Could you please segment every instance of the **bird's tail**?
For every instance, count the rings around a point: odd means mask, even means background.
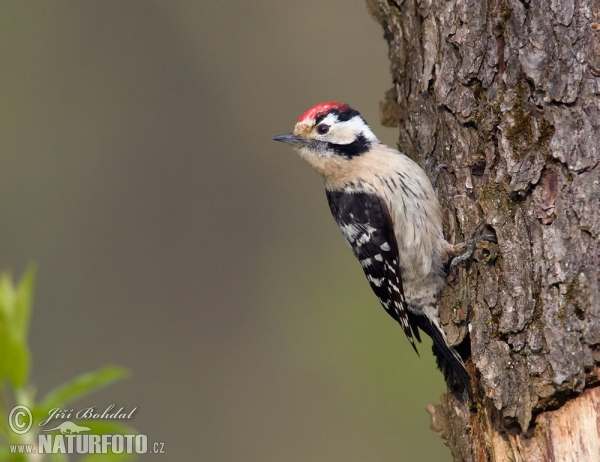
[[[417,326],[433,339],[433,344],[432,350],[436,358],[438,367],[444,375],[448,383],[455,386],[463,386],[471,398],[472,394],[470,379],[462,358],[456,350],[449,345],[446,336],[437,319],[432,319],[428,316],[424,314],[416,314],[409,311],[410,323],[413,326]]]

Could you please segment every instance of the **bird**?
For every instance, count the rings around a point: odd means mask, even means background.
[[[452,245],[443,237],[442,210],[433,186],[425,171],[408,156],[380,142],[359,112],[341,102],[323,102],[308,109],[298,120],[292,133],[274,136],[273,140],[291,145],[307,163],[323,177],[330,210],[346,241],[359,261],[372,290],[385,310],[401,327],[413,348],[419,354],[415,341],[421,342],[419,329],[432,338],[434,352],[438,360],[438,366],[451,382],[471,394],[470,379],[462,357],[449,343],[440,323],[438,303],[453,257],[470,246],[466,244]],[[461,261],[468,257],[463,254],[455,259]]]

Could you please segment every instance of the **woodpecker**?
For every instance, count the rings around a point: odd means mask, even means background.
[[[450,374],[459,379],[470,395],[470,380],[461,356],[449,344],[440,324],[437,302],[440,293],[445,284],[447,264],[461,247],[450,244],[443,236],[441,207],[428,176],[421,167],[407,156],[381,143],[358,112],[345,104],[337,102],[325,102],[312,107],[301,116],[295,126],[293,133],[275,136],[273,140],[290,144],[324,179],[327,198],[331,212],[343,235],[361,265],[373,291],[388,314],[399,323],[410,343],[418,354],[414,338],[421,342],[419,328],[431,337],[440,368],[446,375]]]

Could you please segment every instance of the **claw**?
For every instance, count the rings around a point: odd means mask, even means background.
[[[426,170],[431,170],[432,166],[433,161],[434,163],[435,157],[436,156],[432,155],[428,157],[427,157],[425,162]]]
[[[437,181],[440,174],[443,169],[449,169],[448,164],[444,163],[439,164],[432,168],[432,164],[436,158],[433,156],[431,156],[426,159],[425,164],[425,168],[427,175],[429,178],[435,191],[437,192],[437,185],[438,187]]]
[[[495,236],[488,234],[481,234],[477,236],[475,235],[484,221],[480,221],[474,229],[471,235],[470,239],[460,244],[454,245],[454,250],[457,254],[462,253],[456,257],[453,258],[449,266],[449,271],[450,271],[459,264],[469,259],[472,255],[478,243],[482,241],[493,241],[495,238]]]

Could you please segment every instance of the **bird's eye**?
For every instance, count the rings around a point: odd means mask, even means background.
[[[328,125],[324,124],[321,124],[317,126],[317,133],[321,135],[327,134],[330,128]]]

